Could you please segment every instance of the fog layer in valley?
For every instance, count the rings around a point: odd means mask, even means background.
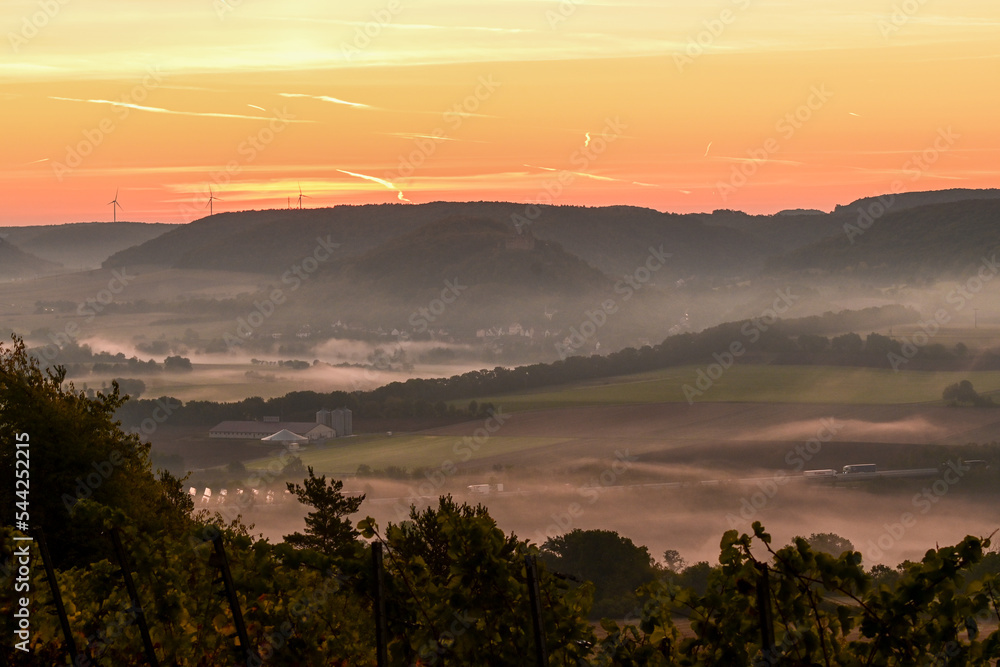
[[[676,549],[688,562],[717,561],[721,536],[728,529],[752,533],[751,522],[760,520],[778,545],[789,542],[793,536],[832,532],[849,539],[865,557],[865,566],[882,563],[892,567],[905,560],[920,560],[926,550],[958,542],[968,534],[987,536],[1000,526],[995,496],[944,482],[938,475],[889,491],[829,486],[765,475],[758,481],[726,484],[700,484],[676,488],[629,486],[627,472],[616,481],[625,486],[602,486],[591,481],[578,485],[507,482],[502,493],[488,495],[472,494],[460,485],[441,486],[441,493],[454,492],[456,500],[485,504],[501,529],[537,543],[575,529],[613,530],[646,547],[658,561],[666,549]],[[437,504],[436,499],[419,498],[419,482],[407,483],[390,480],[368,480],[363,483],[351,480],[344,489],[369,494],[355,520],[371,515],[382,528],[388,522],[399,523],[409,502],[420,508]],[[282,504],[245,512],[245,519],[256,524],[256,529],[274,542],[290,532],[304,529],[305,508],[292,500]],[[673,476],[713,478],[713,470],[671,470]]]

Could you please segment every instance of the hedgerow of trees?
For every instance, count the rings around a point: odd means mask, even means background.
[[[266,400],[255,397],[232,403],[191,401],[184,403],[170,397],[171,405],[180,405],[171,414],[171,423],[210,426],[221,421],[259,418],[263,414],[283,414],[289,419],[312,420],[318,405],[347,406],[359,419],[412,418],[486,418],[493,405],[470,404],[468,410],[456,407],[455,402],[478,396],[488,396],[597,378],[629,374],[680,365],[713,362],[712,354],[729,348],[733,340],[744,340],[743,322],[720,325],[696,334],[688,333],[671,336],[658,345],[624,349],[607,355],[577,356],[558,361],[511,368],[503,367],[473,371],[448,378],[423,378],[391,383],[370,391],[339,391],[324,393],[301,391]],[[762,362],[796,364],[822,364],[890,367],[889,354],[907,360],[906,369],[915,368],[917,363],[952,363],[963,358],[963,354],[939,344],[928,345],[914,358],[903,357],[902,342],[881,334],[871,333],[864,338],[855,333],[844,334],[828,339],[820,335],[800,333],[805,326],[778,321],[765,330],[757,329],[758,338],[739,359],[740,363]],[[128,402],[117,414],[127,426],[138,426],[166,397]],[[1000,356],[984,352],[978,362],[985,368],[1000,368]]]
[[[951,384],[944,389],[942,393],[942,399],[954,405],[967,404],[978,407],[986,407],[995,405],[991,396],[981,394],[975,390],[972,384],[969,380],[963,380],[958,383]]]

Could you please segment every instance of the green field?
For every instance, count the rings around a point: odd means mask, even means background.
[[[1000,371],[976,372],[954,372],[894,371],[887,369],[818,366],[736,365],[727,370],[702,395],[693,397],[695,401],[732,402],[866,404],[902,404],[940,401],[942,390],[949,384],[968,378],[980,393],[1000,392]],[[509,412],[567,407],[685,401],[684,384],[697,388],[699,366],[683,366],[634,375],[606,378],[558,387],[476,398],[480,403],[491,402]],[[468,401],[455,401],[459,405],[466,405]]]
[[[440,467],[446,460],[458,464],[502,453],[509,454],[564,442],[567,438],[547,437],[509,437],[494,435],[476,451],[471,451],[475,443],[470,444],[458,436],[401,434],[392,436],[380,435],[369,435],[332,440],[330,444],[310,448],[297,454],[305,465],[314,467],[317,473],[355,473],[361,463],[382,469],[391,466],[412,470],[423,467]],[[249,469],[262,469],[277,458],[265,458],[246,462]]]
[[[747,365],[730,367],[696,402],[786,404],[789,411],[785,418],[792,421],[807,418],[808,404],[871,405],[897,406],[925,403],[940,406],[943,387],[968,378],[980,392],[1000,391],[1000,372],[893,372],[889,370],[841,367]],[[622,447],[631,445],[627,437],[618,443],[615,434],[584,437],[560,426],[586,417],[586,409],[555,414],[531,434],[495,434],[476,452],[469,451],[469,444],[459,435],[419,434],[371,434],[333,441],[328,445],[307,448],[299,454],[304,464],[322,473],[354,474],[362,463],[381,470],[391,465],[408,470],[440,467],[447,461],[463,463],[488,457],[516,455],[507,460],[513,464],[534,450],[564,443],[578,455],[597,456],[613,442]],[[696,383],[698,367],[680,367],[653,372],[603,379],[539,391],[477,398],[481,403],[489,401],[502,408],[504,414],[522,411],[684,402],[683,385]],[[747,419],[743,409],[735,405],[732,417],[716,415],[716,419],[737,421]],[[247,462],[248,468],[263,468],[277,459],[267,458]],[[471,423],[466,432],[471,433],[480,423]],[[581,445],[581,438],[594,441],[589,445]]]

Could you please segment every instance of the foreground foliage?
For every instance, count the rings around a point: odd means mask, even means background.
[[[847,550],[838,557],[812,549],[806,539],[796,538],[793,544],[773,550],[770,535],[756,522],[753,536],[728,530],[721,542],[720,566],[712,571],[707,592],[701,594],[660,581],[647,586],[638,628],[603,622],[610,634],[600,648],[604,658],[592,664],[615,665],[945,665],[987,665],[1000,656],[1000,630],[983,637],[979,625],[1000,623],[1000,586],[996,554],[992,554],[992,572],[969,576],[984,559],[989,540],[969,536],[957,545],[928,551],[920,563],[905,563],[895,584],[874,586],[871,575],[863,569],[861,553]],[[764,598],[773,616],[773,645],[764,648],[761,629]],[[692,636],[682,636],[674,621],[679,614],[689,618]],[[767,564],[766,599],[756,589]],[[760,561],[752,551],[762,545],[769,558]]]
[[[986,554],[987,540],[969,537],[956,545],[928,551],[922,562],[904,564],[894,585],[874,585],[857,552],[848,551],[837,557],[813,550],[803,538],[775,551],[759,523],[752,534],[725,533],[718,566],[712,569],[703,595],[663,579],[643,586],[633,625],[602,620],[603,639],[597,640],[586,620],[593,588],[588,584],[573,588],[543,567],[540,573],[543,624],[551,665],[988,665],[1000,657],[1000,634],[979,629],[1000,622],[1000,583],[997,576],[997,554]],[[442,498],[438,507],[412,512],[409,520],[380,532],[369,518],[358,524],[361,532],[384,545],[390,665],[532,665],[534,646],[524,560],[536,548],[501,532],[485,510]],[[375,661],[373,596],[374,584],[369,550],[360,543],[357,557],[339,559],[226,531],[223,537],[256,665],[373,665]],[[125,541],[157,654],[163,662],[180,665],[241,664],[234,623],[211,552],[211,531],[192,529],[181,539],[164,539],[125,529]],[[142,665],[142,641],[116,565],[106,558],[56,574],[77,645],[97,664]],[[14,665],[66,664],[64,643],[41,567],[34,567],[31,655],[11,651]],[[123,522],[123,515],[86,500],[76,509],[76,520],[99,529]],[[762,646],[760,580],[764,563],[768,564],[767,602],[772,610],[774,644],[766,649]],[[5,638],[13,635],[12,599],[0,598]],[[8,563],[15,533],[4,528],[2,554]],[[4,592],[11,591],[13,572],[4,572]],[[678,629],[683,619],[691,629]]]
[[[36,360],[27,354],[22,340],[14,338],[12,347],[0,344],[0,469],[4,482],[0,484],[0,521],[7,526],[14,525],[15,509],[27,510],[29,525],[46,530],[54,560],[62,566],[88,562],[99,554],[104,543],[87,528],[71,520],[70,511],[79,500],[91,499],[121,511],[140,529],[151,532],[181,529],[191,508],[187,495],[180,492],[179,480],[166,473],[154,477],[149,460],[149,446],[136,435],[123,432],[114,418],[115,411],[126,402],[115,384],[109,394],[99,393],[92,399],[75,390],[72,384],[64,386],[65,370],[43,372]],[[22,442],[28,437],[29,486],[21,496],[15,495],[15,442]]]
[[[524,556],[537,554],[537,549],[513,535],[505,535],[482,506],[457,505],[450,497],[441,497],[438,507],[420,512],[413,508],[408,521],[388,525],[382,535],[370,518],[361,522],[362,534],[380,541],[386,549],[389,647],[396,664],[445,665],[532,665],[534,641]],[[539,577],[545,637],[552,664],[580,664],[595,637],[585,620],[590,604],[590,585],[570,590],[566,584],[541,567]]]

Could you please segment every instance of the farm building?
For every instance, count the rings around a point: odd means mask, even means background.
[[[298,435],[287,430],[283,429],[275,434],[261,438],[261,441],[280,444],[286,447],[290,451],[298,450],[300,445],[309,441],[306,437]]]
[[[260,421],[223,421],[209,430],[209,437],[231,439],[261,439],[284,430],[312,441],[318,441],[352,434],[352,411],[346,408],[335,410],[321,410],[316,413],[316,422],[282,422],[270,417]]]

